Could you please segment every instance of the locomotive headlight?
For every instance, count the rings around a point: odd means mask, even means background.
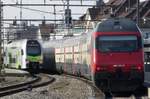
[[[137,68],[137,66],[135,65],[133,65],[132,64],[131,69],[136,70]]]
[[[39,61],[40,64],[44,63],[43,62],[43,57],[41,57]]]
[[[28,62],[30,61],[26,59],[26,64],[30,63]]]
[[[97,66],[96,69],[98,71],[102,70],[101,69],[101,68]]]
[[[131,68],[135,70],[142,70],[142,68],[139,64],[139,66],[134,65],[133,64]]]
[[[41,64],[44,62],[41,60],[38,62]]]
[[[138,70],[141,70],[142,69],[141,66],[138,66]]]
[[[96,71],[103,71],[107,70],[107,69],[106,65],[102,66],[104,65],[98,66],[100,65],[96,65]]]

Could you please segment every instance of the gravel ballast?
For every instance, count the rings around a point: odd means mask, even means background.
[[[102,97],[96,97],[94,96],[94,92],[91,86],[90,86],[84,82],[83,82],[79,80],[64,76],[55,75],[51,76],[56,78],[56,81],[51,84],[50,84],[47,86],[42,87],[34,89],[29,91],[25,91],[15,94],[3,97],[0,98],[1,99],[104,99],[104,97],[103,92],[101,96]]]

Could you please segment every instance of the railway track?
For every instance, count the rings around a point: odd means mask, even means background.
[[[92,83],[93,82],[89,80],[84,78],[74,76],[70,75],[63,74],[64,76],[76,79],[80,80],[86,83],[87,84],[92,87],[93,91],[92,92],[93,96],[89,98],[94,99],[105,99],[105,94],[97,87]]]
[[[102,91],[92,84],[92,82],[86,79],[69,75],[64,75],[66,74],[60,75],[50,75],[54,78],[56,78],[52,80],[54,81],[55,79],[57,80],[53,83],[52,84],[48,83],[49,85],[47,86],[46,83],[45,82],[48,82],[51,77],[49,77],[49,74],[40,74],[36,76],[35,79],[39,78],[40,80],[36,82],[33,85],[32,83],[20,88],[21,87],[17,87],[17,89],[23,89],[24,87],[24,90],[20,90],[25,92],[21,93],[20,93],[10,96],[14,98],[13,99],[17,98],[18,99],[37,99],[41,99],[46,97],[52,99],[57,99],[55,98],[64,99],[76,99],[80,97],[83,97],[80,99],[127,99],[136,99],[139,98],[134,96],[136,95],[130,95],[123,93],[120,96],[112,94],[114,95],[111,97],[106,97],[108,96],[104,93]],[[45,83],[44,85],[46,85],[45,87],[41,87],[39,86],[43,86],[43,85],[43,83]],[[32,90],[32,88],[35,88],[37,89]],[[90,90],[88,91],[82,91],[84,90]],[[25,90],[30,90],[28,91],[23,91]],[[83,93],[85,92],[90,92],[88,93]],[[74,84],[79,84],[79,86],[77,85]],[[38,89],[35,87],[39,87]],[[78,83],[79,81],[80,83],[80,84]],[[4,99],[6,99],[5,96]],[[18,92],[20,92],[19,90]],[[15,93],[17,93],[16,91]],[[87,88],[84,88],[85,87]],[[75,91],[72,91],[73,90]],[[24,98],[25,97],[27,98]]]
[[[21,84],[12,85],[5,87],[0,88],[0,97],[2,97],[8,95],[14,94],[22,91],[29,90],[29,91],[33,89],[31,88],[35,88],[47,85],[53,82],[54,80],[55,82],[55,78],[48,76],[50,75],[44,74],[39,74],[35,76],[34,75],[33,80],[27,82],[19,83]]]
[[[138,94],[138,95],[133,92],[126,92],[122,93],[124,92],[120,93],[110,93],[112,92],[106,93],[102,92],[99,88],[94,85],[91,81],[80,77],[77,77],[70,75],[63,74],[63,76],[69,77],[80,80],[86,83],[93,88],[93,97],[90,98],[93,99],[119,99],[117,98],[122,99],[126,98],[130,99],[134,99],[141,98],[145,96],[144,93],[142,93],[144,90],[143,89],[141,90],[140,91]]]

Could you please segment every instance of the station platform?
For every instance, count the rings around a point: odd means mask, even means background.
[[[24,70],[14,69],[5,68],[4,71],[6,75],[15,75],[19,76],[20,75],[21,76],[26,75],[30,75],[30,73]]]

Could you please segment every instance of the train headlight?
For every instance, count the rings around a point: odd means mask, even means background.
[[[142,67],[140,66],[137,67],[138,70],[142,70]]]
[[[100,67],[96,67],[96,70],[99,71],[102,69]]]
[[[96,71],[106,71],[107,69],[107,65],[99,65],[101,66],[97,65],[96,66]]]
[[[138,65],[140,66],[132,65],[132,67],[130,67],[134,70],[138,70],[141,71],[142,70],[142,66]]]
[[[26,59],[26,64],[29,64],[29,60]]]
[[[38,62],[41,64],[44,62],[41,60]]]

